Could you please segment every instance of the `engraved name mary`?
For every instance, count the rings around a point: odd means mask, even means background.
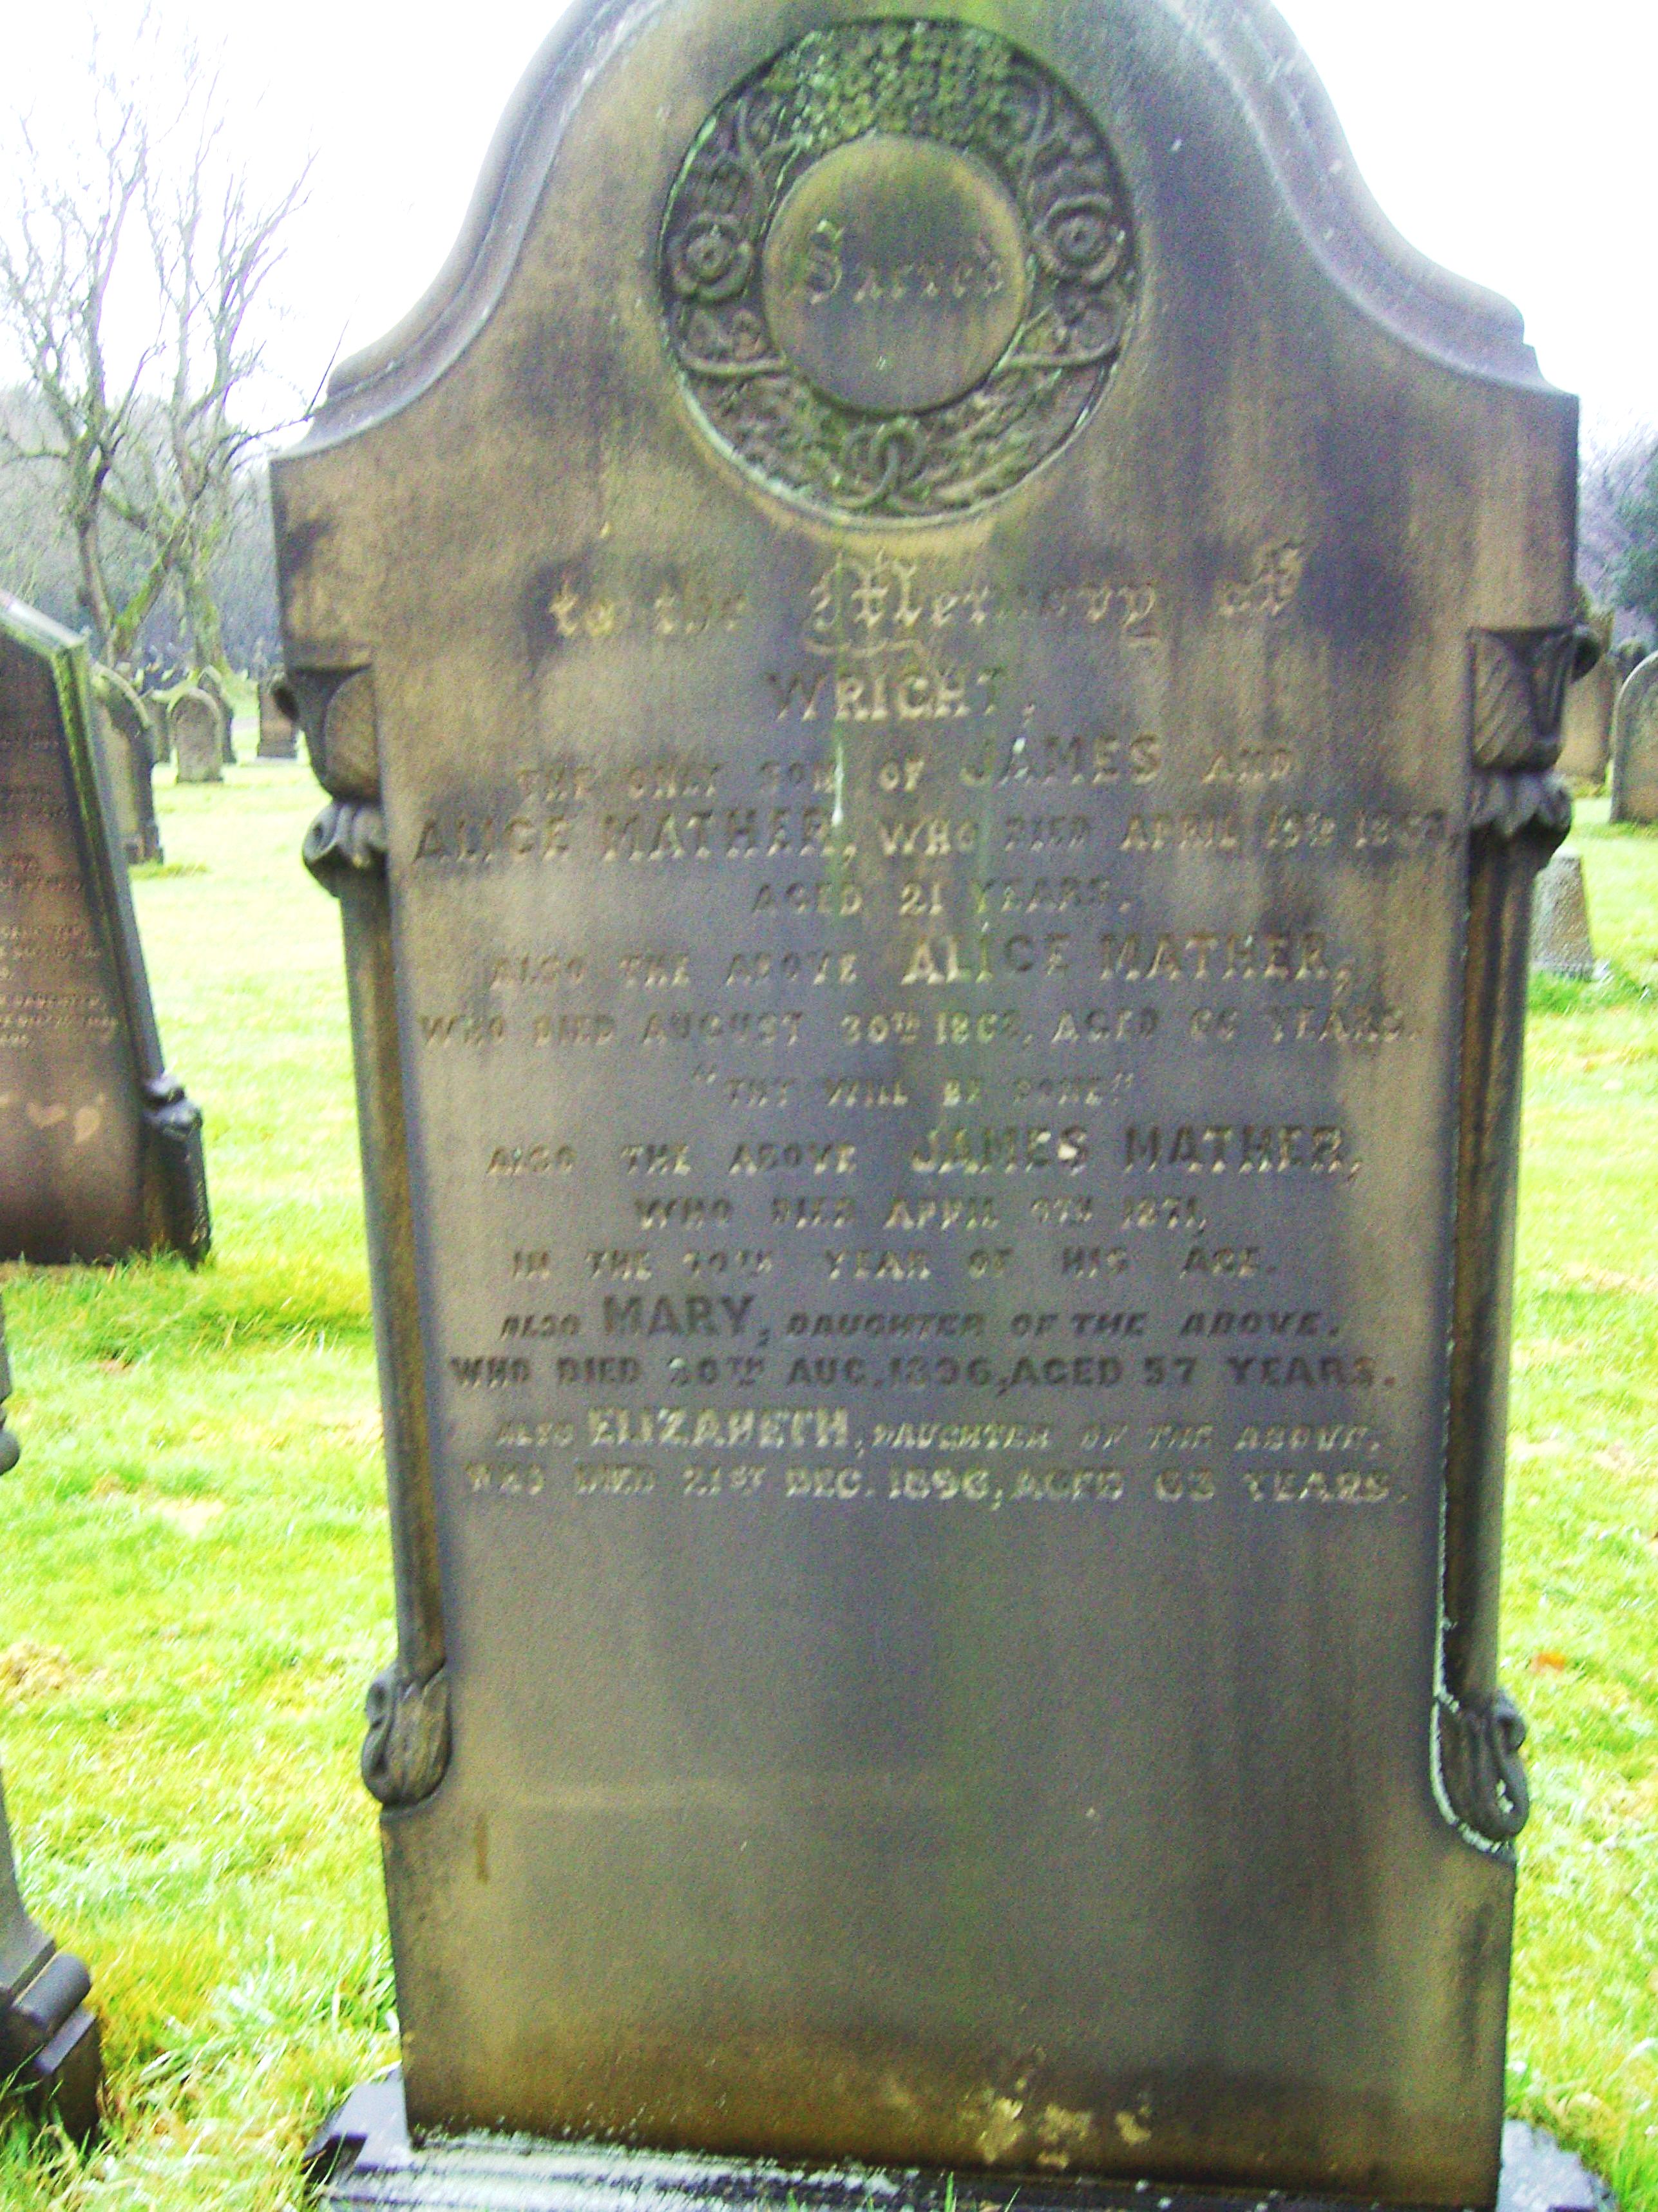
[[[670,343],[697,419],[719,446],[769,486],[842,520],[939,518],[971,510],[1016,485],[1074,436],[1098,401],[1128,339],[1136,307],[1137,266],[1127,198],[1108,147],[1077,100],[1039,64],[997,36],[947,22],[849,23],[808,34],[723,100],[692,147],[671,195],[662,232],[660,276]]]

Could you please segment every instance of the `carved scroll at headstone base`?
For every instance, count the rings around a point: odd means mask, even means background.
[[[60,1951],[25,1910],[17,1879],[3,1787],[0,1780],[0,2106],[9,2096],[21,2099],[59,2124],[74,2140],[84,2142],[97,2131],[101,2070],[98,2023],[85,2004],[91,1978],[81,1960]],[[0,1313],[0,1476],[10,1473],[19,1461],[17,1440],[5,1421],[5,1401],[12,1389],[3,1316]]]
[[[206,1254],[210,1236],[199,1114],[163,1063],[104,759],[94,732],[95,709],[83,645],[42,617],[0,593],[0,773],[9,803],[0,812],[0,1256],[52,1264],[173,1249],[194,1261]]]
[[[344,918],[390,1480],[398,1646],[372,1687],[363,1776],[380,1803],[410,2122],[416,2141],[483,2130],[600,2141],[623,2190],[670,2153],[706,2158],[716,2197],[744,2160],[932,2171],[963,2191],[1218,2187],[1483,2208],[1497,2195],[1515,1840],[1529,1808],[1521,1719],[1495,1671],[1520,1071],[1533,885],[1571,814],[1557,764],[1566,688],[1595,658],[1574,622],[1574,404],[1543,383],[1514,310],[1421,264],[1374,215],[1307,64],[1268,8],[1153,0],[863,17],[749,0],[584,6],[537,66],[440,288],[394,341],[342,370],[304,445],[274,464],[287,677],[328,802],[306,849]]]

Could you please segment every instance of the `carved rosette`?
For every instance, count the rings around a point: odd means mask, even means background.
[[[720,104],[692,147],[669,198],[660,241],[659,278],[670,345],[698,419],[719,446],[768,486],[843,520],[943,518],[967,513],[1016,486],[1075,435],[1097,402],[1131,335],[1139,289],[1134,236],[1126,186],[1097,125],[1056,77],[1001,37],[950,21],[850,22],[812,32],[786,49]],[[938,405],[896,410],[853,404],[814,384],[780,344],[767,306],[764,261],[774,221],[797,183],[837,149],[878,137],[949,149],[987,173],[1013,210],[1023,248],[1023,309],[1011,337],[971,388]]]

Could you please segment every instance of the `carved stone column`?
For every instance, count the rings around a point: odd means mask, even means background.
[[[1524,1826],[1530,1808],[1521,1753],[1525,1721],[1497,1679],[1500,1561],[1524,1036],[1534,881],[1571,826],[1571,799],[1556,773],[1566,686],[1599,656],[1593,632],[1560,629],[1473,634],[1470,652],[1471,734],[1475,770],[1470,823],[1468,957],[1466,972],[1458,1165],[1453,1370],[1448,1455],[1438,1743],[1440,1785],[1464,1828],[1489,1847],[1505,1849]]]
[[[386,1439],[398,1636],[398,1658],[369,1686],[361,1771],[367,1790],[388,1809],[418,1802],[435,1790],[449,1763],[450,1726],[428,1434],[417,1311],[418,1291],[402,1085],[399,1073],[385,823],[379,805],[378,752],[372,672],[360,669],[295,673],[289,687],[319,779],[334,795],[307,836],[303,857],[312,874],[341,904],[358,1091],[359,1126]]]

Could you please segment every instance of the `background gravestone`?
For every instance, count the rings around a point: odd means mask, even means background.
[[[295,760],[297,757],[297,726],[282,702],[283,690],[282,677],[276,675],[265,678],[258,685],[259,738],[257,757],[266,759]]]
[[[304,446],[273,464],[288,670],[328,805],[307,854],[344,905],[392,1492],[399,1654],[373,1688],[363,1774],[380,1802],[410,2123],[608,2139],[604,2186],[659,2185],[615,2146],[949,2170],[984,2204],[1066,2176],[1488,2206],[1497,2193],[1523,1723],[1494,1676],[1520,1050],[1532,882],[1570,815],[1554,765],[1572,670],[1575,404],[1542,382],[1514,311],[1415,258],[1371,210],[1308,65],[1269,9],[1138,0],[909,16],[739,0],[612,1],[570,19],[523,90],[455,259],[412,325],[341,373]]]
[[[191,680],[195,687],[212,701],[219,718],[222,759],[226,765],[234,764],[236,758],[234,743],[234,711],[224,680],[216,667],[209,666],[197,672]]]
[[[1558,773],[1569,781],[1581,781],[1598,787],[1605,778],[1610,757],[1612,720],[1620,680],[1616,665],[1607,654],[1569,689],[1564,713]]]
[[[173,758],[171,739],[167,722],[167,700],[157,687],[153,670],[131,679],[140,698],[149,727],[152,758],[157,767],[167,763]]]
[[[99,2026],[84,2005],[91,1979],[81,1960],[61,1952],[27,1913],[19,1888],[3,1794],[0,1780],[0,2094],[18,2094],[52,2113],[74,2140],[84,2142],[97,2130],[100,2069]],[[20,1457],[17,1442],[5,1420],[5,1402],[12,1388],[3,1317],[0,1312],[0,1476],[11,1472]]]
[[[176,781],[181,784],[221,783],[224,760],[223,720],[219,704],[195,687],[185,686],[173,696],[167,709],[168,727],[176,757]]]
[[[1576,853],[1558,852],[1538,879],[1531,963],[1538,971],[1589,981],[1598,973],[1589,923],[1582,860]]]
[[[46,618],[0,592],[0,1257],[48,1263],[103,1259],[171,1246],[194,1260],[206,1253],[210,1233],[198,1112],[164,1067],[103,765],[93,732],[94,707],[84,647]]]
[[[1628,678],[1619,694],[1614,722],[1611,817],[1614,823],[1658,823],[1658,653],[1642,663]]]
[[[150,720],[137,693],[116,671],[95,666],[92,672],[96,720],[113,806],[115,826],[130,864],[157,862],[164,858],[154,802]]]

